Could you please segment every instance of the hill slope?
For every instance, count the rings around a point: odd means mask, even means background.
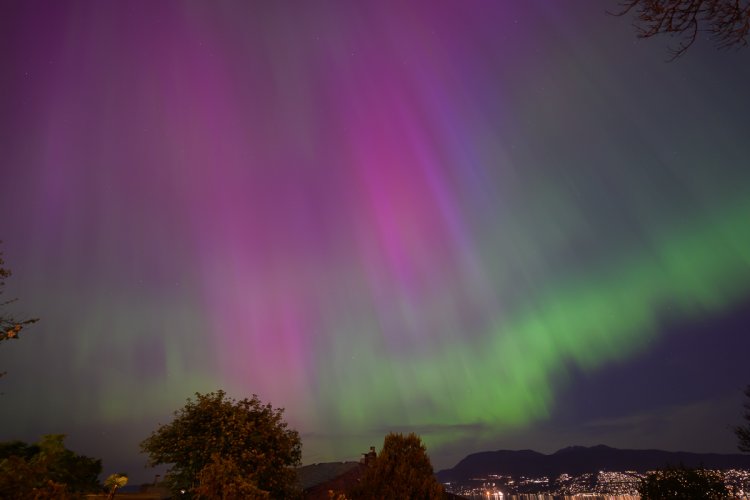
[[[643,472],[669,466],[703,467],[713,469],[750,469],[750,455],[734,454],[705,454],[682,452],[670,452],[658,450],[636,450],[618,449],[601,445],[592,447],[575,446],[562,449],[552,454],[548,455],[529,450],[514,451],[504,450],[471,454],[464,458],[453,468],[439,471],[436,475],[441,482],[451,482],[462,481],[491,474],[534,477],[546,476],[556,477],[563,473],[574,475],[603,470],[612,471],[632,471]]]

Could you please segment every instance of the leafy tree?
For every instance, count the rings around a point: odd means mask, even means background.
[[[738,439],[738,448],[744,452],[750,452],[750,384],[745,389],[744,393],[748,400],[744,404],[745,412],[744,419],[749,423],[744,426],[737,426],[735,429],[735,433]]]
[[[239,498],[250,500],[258,500],[270,498],[269,492],[259,489],[252,475],[248,477],[238,464],[231,458],[223,458],[217,454],[213,454],[211,462],[201,469],[198,475],[198,485],[195,489],[196,496],[210,500],[221,500]]]
[[[116,490],[125,486],[128,482],[128,476],[123,473],[116,473],[112,474],[106,479],[104,484],[105,488],[109,490],[108,500],[112,500],[115,496]]]
[[[149,456],[149,465],[168,464],[172,465],[164,480],[174,492],[186,491],[193,494],[206,496],[209,489],[222,484],[226,491],[249,491],[250,486],[258,490],[258,495],[265,491],[271,498],[289,498],[297,495],[296,474],[293,467],[299,465],[301,458],[301,442],[298,432],[290,429],[282,418],[284,409],[275,409],[269,404],[264,404],[255,396],[238,401],[227,397],[223,390],[206,394],[196,393],[196,400],[188,399],[186,405],[175,413],[175,418],[170,424],[162,425],[148,438],[141,443],[141,451]]]
[[[31,445],[19,440],[14,440],[0,443],[0,460],[15,456],[19,457],[25,460],[29,460],[39,453],[40,449],[38,445]]]
[[[702,469],[691,469],[682,467],[676,468],[669,468],[649,473],[641,482],[638,491],[642,499],[646,500],[672,498],[697,499],[728,498],[729,492],[725,485],[723,477],[720,472]]]
[[[382,450],[372,463],[368,465],[361,481],[350,493],[353,498],[370,499],[399,499],[403,498],[420,499],[439,499],[444,497],[444,491],[442,487],[437,481],[433,473],[433,469],[425,448],[419,436],[413,433],[406,436],[400,433],[390,433],[385,437]]]
[[[35,498],[54,498],[58,499],[73,498],[82,493],[99,491],[98,475],[101,471],[101,461],[74,453],[63,445],[65,435],[46,435],[36,444],[31,446],[17,440],[0,444],[0,498],[16,499]]]
[[[28,325],[38,321],[38,319],[20,319],[12,317],[11,315],[0,312],[0,341],[18,339],[22,330]],[[11,276],[11,271],[4,267],[5,263],[0,252],[0,295],[2,295],[5,284],[5,279]],[[3,307],[15,301],[16,299],[0,301],[0,307]],[[0,372],[1,377],[4,373]]]
[[[667,34],[680,36],[684,39],[676,48],[672,49],[672,60],[682,55],[695,41],[699,32],[707,32],[715,41],[719,48],[727,48],[737,46],[748,46],[747,38],[750,27],[750,4],[744,0],[623,0],[623,10],[617,15],[624,15],[634,11],[636,15],[635,27],[640,38],[650,38],[659,34]]]

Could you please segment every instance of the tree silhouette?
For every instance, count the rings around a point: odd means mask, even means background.
[[[38,319],[19,319],[0,311],[0,342],[7,340],[18,339],[22,330],[28,325],[38,321]],[[11,276],[11,271],[5,267],[5,263],[2,257],[2,252],[0,252],[0,295],[2,295],[5,284],[5,280]],[[16,299],[0,301],[0,308],[4,307],[11,303],[16,301]],[[0,372],[0,377],[5,373]]]
[[[750,384],[745,389],[744,393],[747,398],[744,404],[745,411],[744,418],[748,423],[744,426],[737,426],[735,429],[735,433],[738,439],[738,448],[744,452],[750,452]]]
[[[244,493],[252,491],[255,496],[269,495],[273,498],[291,498],[296,496],[296,474],[292,467],[297,466],[301,459],[301,442],[297,431],[288,429],[286,422],[282,419],[283,409],[275,409],[269,404],[262,404],[257,396],[239,401],[227,397],[223,390],[206,394],[196,393],[196,400],[188,399],[186,405],[175,413],[175,418],[170,424],[162,425],[148,438],[141,443],[141,451],[149,455],[149,465],[168,464],[172,465],[164,480],[179,497],[183,489],[188,495],[205,495],[208,490],[220,486],[228,492]]]
[[[671,61],[684,54],[695,41],[700,32],[707,32],[719,48],[747,46],[747,38],[750,27],[750,3],[746,0],[624,0],[621,4],[623,8],[617,15],[622,16],[635,11],[636,20],[634,24],[640,38],[649,38],[661,34],[677,35],[683,39],[676,48],[671,49]]]
[[[439,499],[444,497],[444,490],[435,478],[430,460],[422,443],[420,437],[413,433],[406,436],[402,434],[390,433],[385,437],[382,449],[373,462],[368,465],[361,481],[350,493],[352,498],[363,499],[400,499],[404,498],[419,499]]]
[[[77,454],[64,446],[64,435],[44,435],[37,444],[31,445],[18,441],[0,443],[0,498],[17,499],[26,498],[63,499],[77,497],[80,492],[97,492],[101,489],[97,478],[101,471],[101,460]]]

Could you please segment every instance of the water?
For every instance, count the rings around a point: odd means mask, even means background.
[[[462,495],[465,498],[473,500],[536,500],[640,500],[640,496],[636,495],[602,495],[586,494],[571,496],[538,495],[534,494],[506,495],[498,493],[493,494],[489,493],[482,494]]]

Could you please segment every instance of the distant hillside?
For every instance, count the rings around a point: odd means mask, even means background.
[[[360,462],[329,462],[303,466],[297,469],[296,468],[298,483],[301,489],[306,490],[320,484],[329,482],[347,473],[360,467]]]
[[[436,475],[441,482],[459,482],[491,474],[534,477],[546,476],[556,477],[563,473],[575,475],[591,472],[606,471],[631,471],[644,472],[671,465],[676,466],[681,464],[688,467],[702,467],[714,469],[750,469],[750,455],[736,454],[704,454],[655,450],[624,450],[601,445],[592,447],[575,446],[562,449],[550,455],[546,455],[530,450],[513,451],[505,450],[475,453],[466,457],[451,469],[441,470]]]

